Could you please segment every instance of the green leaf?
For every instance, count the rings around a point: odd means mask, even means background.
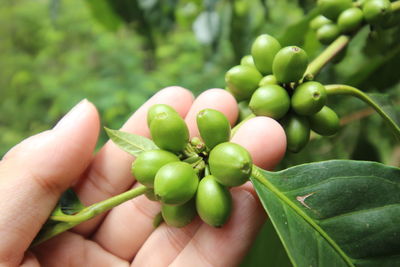
[[[149,150],[158,149],[158,148],[153,141],[145,137],[138,135],[117,130],[113,130],[105,127],[106,132],[112,141],[122,149],[127,152],[136,157],[142,152]]]
[[[86,0],[86,2],[90,9],[93,17],[107,29],[111,31],[116,31],[122,23],[122,22],[119,16],[115,14],[112,8],[107,0]]]
[[[400,266],[400,169],[386,166],[375,162],[340,160],[334,160],[301,165],[277,172],[269,172],[256,168],[253,173],[252,181],[263,205],[269,215],[294,266]]]
[[[62,194],[58,204],[57,207],[53,213],[57,210],[61,211],[63,214],[72,215],[80,211],[85,207],[80,201],[78,197],[74,191],[71,188],[67,190]]]

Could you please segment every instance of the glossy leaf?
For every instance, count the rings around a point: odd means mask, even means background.
[[[339,160],[322,162],[300,165],[276,173],[257,169],[253,173],[252,180],[264,207],[268,213],[294,266],[400,266],[400,169],[387,166],[374,162]]]
[[[111,140],[122,149],[127,152],[136,157],[143,151],[155,149],[159,149],[158,148],[153,141],[145,137],[138,135],[121,131],[109,129],[110,128],[105,128],[106,131]]]

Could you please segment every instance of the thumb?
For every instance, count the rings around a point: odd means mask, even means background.
[[[75,182],[89,164],[98,137],[99,127],[99,121],[97,112],[94,106],[85,99],[76,106],[51,130],[40,133],[23,141],[8,152],[0,163],[0,210],[2,214],[0,221],[0,266],[13,266],[19,264],[23,257],[24,253],[56,204],[60,194]]]

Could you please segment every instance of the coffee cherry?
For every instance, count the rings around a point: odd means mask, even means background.
[[[285,117],[282,121],[283,126],[285,131],[287,142],[287,149],[291,152],[296,153],[300,151],[304,147],[305,147],[309,140],[310,136],[310,128],[308,120],[306,117],[301,116],[293,114],[289,114],[289,115]]]
[[[297,114],[304,115],[311,115],[317,112],[322,109],[322,107],[326,104],[327,96],[325,87],[320,83],[314,81],[310,81],[300,84],[295,90],[292,96],[291,101],[291,105],[293,109]]]
[[[363,20],[363,12],[358,8],[353,7],[355,8],[350,8],[344,11],[340,14],[338,19],[337,24],[341,31],[345,33],[349,33],[354,31],[358,29],[362,24]]]
[[[251,54],[252,54],[255,65],[259,71],[263,74],[272,74],[272,64],[274,57],[278,52],[281,48],[281,46],[277,40],[273,37],[267,34],[262,34],[256,38],[252,45],[251,50]]]
[[[148,111],[147,114],[147,124],[150,129],[151,122],[156,116],[162,113],[174,114],[179,115],[172,107],[164,104],[156,104],[152,106],[151,106]]]
[[[261,79],[259,83],[259,87],[260,87],[270,84],[278,84],[276,79],[274,75],[269,75],[265,76]]]
[[[155,177],[154,184],[154,191],[157,197],[162,203],[172,205],[180,205],[188,201],[195,195],[199,181],[198,177],[196,173],[189,163],[182,162],[173,162],[165,165],[158,171]]]
[[[340,120],[339,120],[338,116],[333,110],[326,106],[324,106],[318,113],[314,114],[309,117],[310,126],[312,130],[321,135],[328,136],[335,134],[339,129],[340,127]]]
[[[290,107],[290,99],[288,94],[285,89],[278,85],[266,85],[261,87],[255,91],[250,101],[249,106],[253,113],[259,116],[266,116],[271,117],[275,119],[280,119],[286,114]]]
[[[251,55],[247,55],[243,57],[242,58],[240,62],[240,65],[245,66],[256,68],[255,64],[254,63],[253,57]]]
[[[186,124],[184,120],[179,116],[175,114],[171,113],[160,113],[152,119],[151,123],[150,128],[151,135],[154,142],[159,148],[173,152],[178,152],[183,151],[185,147],[189,140],[189,132]]]
[[[232,205],[231,195],[228,189],[222,185],[218,183],[213,175],[208,175],[201,180],[199,184],[196,196],[196,208],[199,215],[202,220],[208,224],[215,227],[221,227],[228,219],[231,213]]]
[[[148,150],[150,151],[145,151],[140,154],[133,163],[132,166],[131,171],[136,180],[142,184],[148,187],[152,188],[154,184],[154,178],[159,169],[166,164],[172,162],[176,162],[180,159],[174,154],[170,152],[163,150]]]
[[[193,199],[181,205],[170,205],[162,204],[161,209],[162,216],[164,220],[169,226],[181,228],[187,225],[195,218],[196,214],[196,209],[194,197]]]
[[[335,24],[326,24],[317,30],[316,36],[317,38],[321,43],[326,45],[329,44],[335,40],[340,34],[340,28]]]
[[[206,145],[210,150],[220,143],[229,141],[230,135],[230,124],[228,120],[224,114],[216,110],[212,109],[204,109],[197,114],[197,124],[201,137]]]
[[[211,173],[220,184],[227,186],[238,186],[246,182],[249,178],[251,174],[252,166],[252,160],[250,155],[246,149],[239,145],[234,143],[229,142],[225,142],[218,145],[211,150],[208,161]]]
[[[390,15],[392,11],[391,8],[391,4],[389,0],[369,0],[364,4],[362,9],[364,14],[364,16],[367,22],[374,25],[382,25],[386,23],[390,19]]]
[[[296,82],[300,80],[305,72],[307,68],[308,62],[308,58],[306,52],[302,49],[296,46],[289,46],[281,49],[275,56],[273,62],[273,73],[277,81],[281,83],[285,83]]]
[[[310,24],[310,28],[316,31],[318,29],[322,26],[326,24],[333,23],[333,22],[324,16],[322,15],[318,15],[312,20],[311,20]]]
[[[318,0],[317,4],[318,8],[320,11],[320,13],[329,19],[336,21],[337,17],[345,10],[352,7],[352,0]]]
[[[251,109],[250,109],[247,101],[243,101],[238,103],[239,111],[238,123],[239,122],[240,122],[247,118],[248,116],[252,114],[252,113]]]
[[[225,77],[225,81],[230,91],[235,97],[238,101],[245,100],[249,99],[253,93],[258,87],[258,83],[262,78],[261,74],[254,68],[251,67],[238,65],[232,68],[226,73]]]

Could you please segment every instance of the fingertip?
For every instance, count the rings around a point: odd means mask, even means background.
[[[256,117],[249,120],[243,124],[232,138],[232,142],[240,144],[248,150],[252,156],[253,160],[253,163],[259,167],[266,169],[273,169],[285,155],[286,149],[286,136],[284,130],[280,124],[272,118],[266,117]]]
[[[199,136],[199,132],[197,127],[196,118],[197,114],[202,110],[208,108],[217,110],[223,113],[228,119],[231,125],[234,125],[237,119],[238,113],[238,106],[236,101],[234,97],[228,91],[221,89],[217,88],[213,88],[206,91],[199,95],[195,100],[187,115],[186,116],[185,120],[189,128],[190,133],[190,137]]]

